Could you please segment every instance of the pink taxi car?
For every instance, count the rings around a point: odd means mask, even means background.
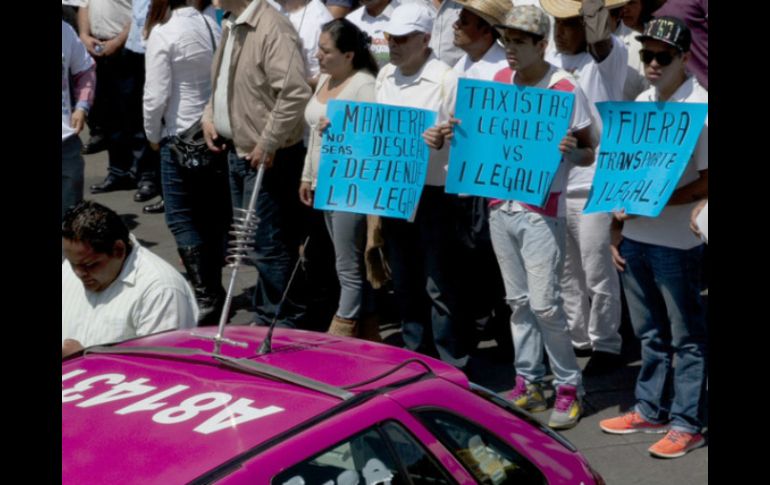
[[[570,443],[493,393],[469,383],[463,372],[437,360],[386,345],[304,331],[276,330],[270,354],[256,352],[267,331],[263,327],[227,327],[224,336],[247,346],[224,345],[220,352],[212,352],[212,343],[186,331],[168,332],[89,350],[62,363],[62,478],[64,484],[166,484],[189,483],[302,485],[325,484],[601,484],[605,483]],[[217,329],[201,329],[197,333],[212,335]]]

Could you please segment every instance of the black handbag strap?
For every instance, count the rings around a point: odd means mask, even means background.
[[[206,19],[205,15],[202,12],[198,11],[201,16],[209,32],[212,45],[213,51],[216,51],[216,42],[211,27]]]

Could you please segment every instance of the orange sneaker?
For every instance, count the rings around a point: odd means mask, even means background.
[[[658,424],[652,423],[646,420],[636,411],[632,411],[621,416],[600,421],[599,425],[602,430],[608,433],[615,434],[628,434],[640,432],[651,433],[665,433],[668,429],[668,425],[664,424]]]
[[[656,443],[648,449],[651,455],[662,458],[675,458],[683,456],[690,451],[705,445],[705,440],[700,433],[690,433],[671,429],[665,437]]]

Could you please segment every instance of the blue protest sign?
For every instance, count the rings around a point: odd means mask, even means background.
[[[626,213],[652,217],[658,216],[668,201],[685,169],[695,147],[707,115],[708,105],[696,103],[608,102],[596,103],[603,122],[603,130],[593,183],[584,213],[619,211],[623,208]]]
[[[323,135],[317,185],[314,200],[314,207],[320,209],[360,213],[410,219],[418,204],[428,169],[429,149],[422,138],[422,132],[435,124],[436,113],[426,110],[371,103],[331,100],[326,108],[330,124]]]
[[[450,152],[446,192],[466,194],[518,201],[543,207],[562,157],[557,145],[567,133],[572,114],[575,95],[566,92],[469,79],[459,79],[455,116],[461,123],[455,127]]]

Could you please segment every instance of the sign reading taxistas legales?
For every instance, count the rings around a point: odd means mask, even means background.
[[[562,156],[558,146],[568,130],[575,98],[572,93],[477,80],[459,79],[455,116],[461,123],[455,126],[450,151],[446,191],[450,193],[459,193],[518,201],[542,207],[547,198]]]

